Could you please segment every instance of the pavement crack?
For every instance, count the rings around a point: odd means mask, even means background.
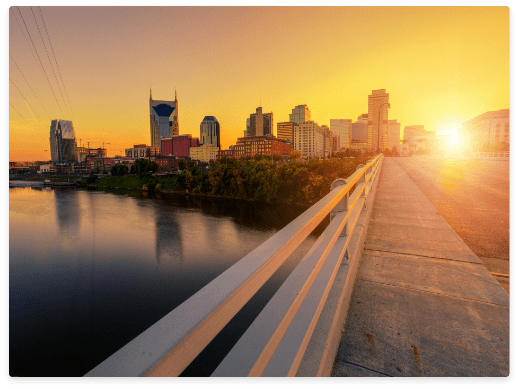
[[[372,369],[362,365],[354,363],[355,362],[343,361],[341,360],[342,363],[347,364],[358,367],[363,369],[383,375],[389,377],[394,377],[390,375],[379,371],[374,369]]]

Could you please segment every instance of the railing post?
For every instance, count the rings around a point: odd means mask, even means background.
[[[338,212],[348,211],[349,203],[349,191],[344,196],[330,212],[330,221],[336,216]],[[346,179],[339,178],[334,181],[331,185],[330,190],[331,191],[337,187],[343,185],[348,184]],[[341,237],[347,236],[350,221],[348,220],[340,234]],[[347,249],[345,255],[347,261],[349,257]]]
[[[368,172],[364,172],[358,180],[356,185],[358,186],[356,187],[363,186],[366,182],[366,173]],[[360,199],[365,199],[366,195],[366,187],[364,187],[361,192]],[[365,165],[361,164],[356,167],[356,171],[365,167]],[[365,200],[363,204],[363,209],[366,209],[367,206]]]

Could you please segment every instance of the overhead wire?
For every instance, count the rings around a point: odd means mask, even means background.
[[[38,22],[34,13],[33,7],[30,7],[36,25],[41,39],[48,59],[51,66],[51,69],[55,78],[55,80],[58,86],[62,99],[65,104],[66,109],[68,109],[68,107],[65,99],[54,70],[54,66],[53,66],[44,40],[40,30]]]
[[[34,109],[30,104],[28,101],[17,86],[16,85],[13,80],[9,77],[9,81],[10,80],[21,95],[30,108],[36,115],[41,120],[40,116],[38,115]]]
[[[44,74],[48,84],[51,89],[52,92],[58,106],[63,116],[65,116],[57,98],[50,82],[46,73],[43,65],[38,53],[26,24],[22,14],[19,7],[17,7],[17,9],[19,13],[23,23],[26,29],[34,49],[38,58],[40,64],[43,69]]]
[[[22,76],[31,90],[34,94],[37,99],[40,103],[43,108],[49,117],[51,120],[52,118],[39,98],[36,93],[33,89],[28,81],[19,67],[14,59],[11,54],[9,54],[14,63],[20,72]]]
[[[72,106],[62,77],[58,63],[53,48],[50,38],[43,15],[41,8],[41,7],[38,6],[38,8],[47,36],[54,58],[63,87],[66,97],[67,95],[68,104],[72,113],[73,113]]]
[[[32,125],[24,118],[14,106],[10,103],[9,104],[18,114],[28,125],[32,130],[36,131]]]

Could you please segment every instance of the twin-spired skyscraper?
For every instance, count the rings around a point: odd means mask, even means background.
[[[72,122],[68,120],[57,119],[51,121],[50,132],[50,142],[51,160],[53,164],[60,163],[70,163],[78,161],[77,146],[75,135],[75,131]]]
[[[175,101],[155,100],[152,99],[152,93],[150,88],[150,98],[149,102],[150,112],[150,121],[151,143],[151,147],[161,149],[161,138],[169,138],[175,135],[179,135],[178,110],[178,105],[177,94],[175,90]]]

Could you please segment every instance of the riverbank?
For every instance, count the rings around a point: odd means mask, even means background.
[[[157,177],[149,174],[126,176],[114,176],[98,178],[94,177],[82,180],[83,185],[96,188],[135,190],[180,194],[198,195],[207,197],[245,200],[256,203],[307,206],[311,206],[329,192],[331,183],[338,178],[345,178],[351,175],[359,164],[365,164],[369,157],[345,159],[313,160],[307,163],[287,163],[277,164],[267,160],[219,160],[214,163],[210,170],[199,172],[195,166],[176,175]]]

